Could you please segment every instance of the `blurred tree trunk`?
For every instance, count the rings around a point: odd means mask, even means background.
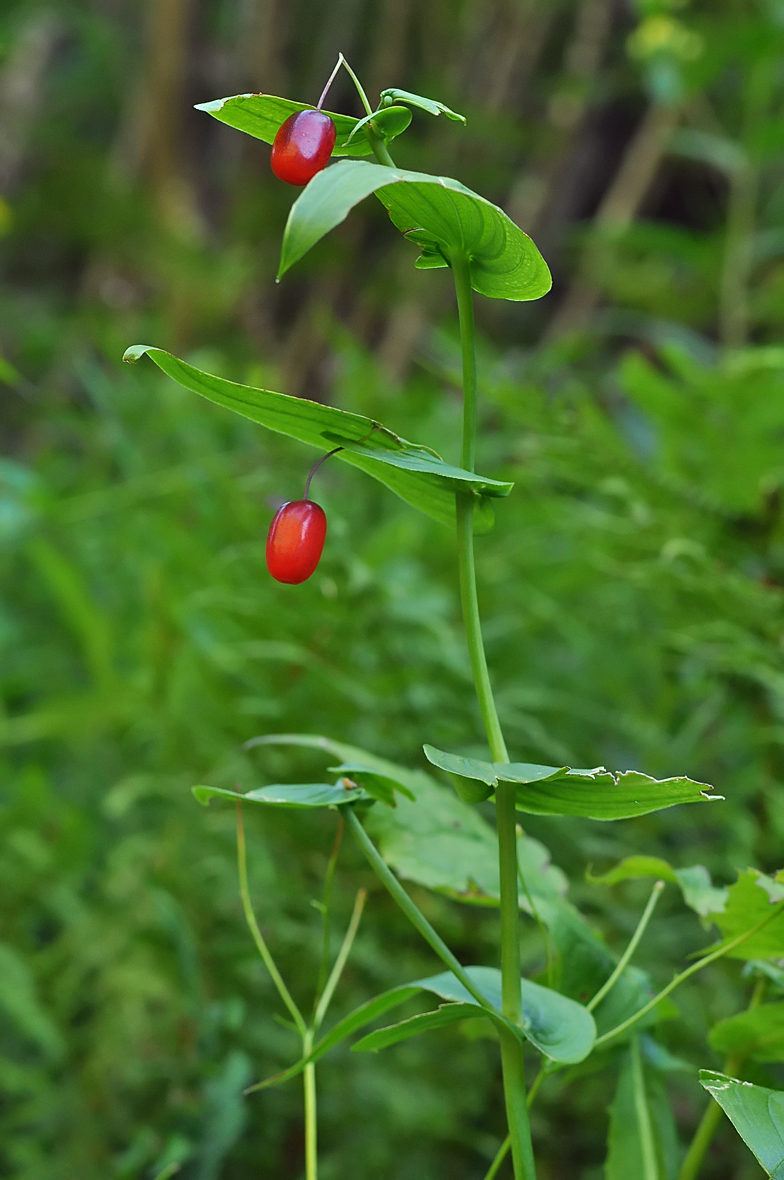
[[[564,334],[581,329],[588,324],[601,295],[593,278],[598,269],[601,250],[620,237],[633,221],[649,190],[681,116],[682,109],[679,104],[652,104],[648,109],[628,147],[617,173],[601,202],[594,219],[590,240],[583,253],[576,276],[545,333],[545,341],[551,341]]]
[[[28,144],[28,136],[31,123],[45,97],[45,75],[63,32],[61,23],[54,13],[44,9],[35,13],[22,28],[17,40],[0,75],[0,194],[7,197],[13,193],[20,179]]]
[[[169,228],[179,234],[202,233],[203,227],[194,191],[186,178],[183,145],[184,133],[183,116],[186,105],[185,91],[188,74],[189,43],[195,0],[148,0],[146,36],[146,97],[145,162],[156,199]]]

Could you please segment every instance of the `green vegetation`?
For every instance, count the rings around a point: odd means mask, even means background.
[[[476,540],[484,630],[501,721],[513,760],[557,767],[604,765],[712,783],[726,801],[641,815],[610,826],[575,816],[525,815],[520,855],[535,881],[521,896],[524,971],[583,1004],[600,988],[634,933],[654,876],[673,882],[652,910],[630,968],[596,1011],[600,1041],[685,969],[689,978],[624,1047],[543,1077],[531,1121],[541,1176],[601,1177],[609,1179],[675,1177],[700,1119],[721,1144],[693,1174],[715,1179],[758,1175],[742,1141],[706,1109],[701,1080],[774,1176],[776,1143],[756,1138],[767,1091],[782,1088],[778,910],[782,835],[781,498],[784,392],[780,145],[782,20],[776,6],[645,7],[634,19],[598,2],[517,10],[471,3],[341,8],[315,39],[272,3],[235,10],[171,0],[149,7],[144,47],[136,10],[109,18],[83,6],[6,5],[0,25],[0,373],[6,453],[0,472],[2,742],[0,1012],[0,1171],[18,1180],[154,1176],[181,1163],[187,1177],[299,1176],[303,1170],[300,1084],[242,1097],[244,1088],[291,1065],[300,1049],[245,928],[236,879],[234,809],[196,807],[189,787],[203,781],[230,791],[322,779],[326,765],[368,762],[305,747],[243,744],[268,732],[327,734],[423,771],[422,739],[459,754],[465,783],[490,772],[460,622],[452,533],[350,466],[329,463],[318,478],[331,529],[318,573],[297,590],[273,584],[264,567],[264,537],[275,504],[300,492],[313,452],[195,398],[148,364],[119,365],[126,344],[146,339],[227,380],[308,395],[459,459],[459,350],[448,274],[417,274],[382,211],[365,205],[271,289],[290,198],[268,175],[265,151],[187,104],[249,88],[316,97],[338,45],[378,90],[396,83],[445,99],[467,116],[467,127],[418,114],[393,151],[405,169],[459,175],[532,233],[556,273],[556,294],[535,305],[479,301],[479,469],[514,492],[494,501],[495,531]],[[321,1176],[483,1177],[506,1133],[496,1044],[473,1018],[416,1040],[365,1029],[381,1056],[339,1048],[319,1061]],[[322,961],[320,899],[337,825],[335,812],[246,807],[250,885],[260,928],[300,1006],[311,1004]],[[334,1002],[336,1018],[412,979],[454,1005],[477,1007],[434,975],[441,970],[347,840],[334,878],[333,957],[361,887],[368,903]],[[385,819],[418,806],[401,797],[395,814],[375,804],[367,828],[425,915],[465,963],[495,964],[499,921],[493,905],[456,903],[466,883],[450,862],[437,875]],[[565,885],[599,939],[543,916]],[[715,943],[714,917],[724,939],[765,961],[686,961]],[[475,809],[470,854],[483,869],[491,804]],[[716,1069],[755,1082],[748,1109]],[[386,457],[346,453],[355,462],[410,477]],[[584,875],[641,855],[600,885]],[[350,90],[336,88],[330,101],[361,116]],[[444,490],[433,472],[416,487]],[[492,900],[491,878],[471,901]]]

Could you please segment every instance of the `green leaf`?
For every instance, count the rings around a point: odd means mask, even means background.
[[[375,840],[384,859],[399,876],[464,902],[483,905],[498,905],[500,889],[496,831],[478,812],[422,771],[405,768],[363,750],[318,735],[284,734],[255,737],[249,745],[283,744],[318,749],[349,764],[361,764],[408,789],[416,800],[400,799],[395,810],[375,809],[367,816],[366,829]],[[518,857],[521,880],[519,906],[530,914],[534,908],[543,921],[549,920],[549,905],[560,905],[568,883],[562,872],[550,863],[549,851],[539,842],[524,835],[518,839]]]
[[[762,1005],[719,1022],[709,1032],[709,1044],[718,1053],[726,1055],[737,1055],[763,1062],[784,1062],[784,1001]]]
[[[593,1018],[583,1006],[556,992],[522,978],[522,1033],[541,1052],[553,1060],[566,1064],[582,1061],[591,1051],[596,1034]],[[433,1023],[408,1024],[412,1035],[445,1022],[472,1017],[488,1017],[488,1011],[480,1006],[451,972],[444,972],[433,977],[415,981],[411,985],[449,1002],[446,1016],[438,1016],[444,1009],[422,1015],[432,1018]],[[470,966],[466,970],[471,979],[500,1016],[501,1009],[501,974],[497,968]],[[398,1025],[381,1030],[360,1042],[363,1048],[374,1049],[403,1038],[394,1034],[402,1026]]]
[[[433,1011],[422,1013],[403,1021],[368,1034],[352,1046],[352,1051],[357,1052],[378,1051],[391,1045],[447,1025],[470,1018],[474,1018],[483,1011],[476,1005],[457,1003],[448,1003]]]
[[[598,875],[587,872],[587,879],[595,884],[612,885],[625,880],[655,877],[676,884],[681,890],[685,903],[702,917],[723,911],[727,903],[728,889],[713,887],[709,871],[704,866],[698,865],[676,870],[662,858],[637,855],[626,858],[608,872]]]
[[[522,1030],[526,1038],[542,1053],[553,1060],[563,1063],[575,1063],[583,1060],[590,1052],[596,1036],[595,1024],[592,1016],[582,1005],[557,992],[526,979],[521,979],[522,1007]],[[477,1005],[473,998],[451,972],[445,972],[431,978],[414,982],[421,987],[447,1001],[456,1002],[474,1009],[473,1015],[486,1015],[486,1010]],[[497,968],[472,966],[465,969],[478,989],[500,1014],[502,1006],[501,987],[501,973]]]
[[[445,463],[427,448],[410,443],[371,419],[308,400],[239,384],[201,371],[163,350],[151,346],[135,345],[127,350],[123,359],[134,364],[145,354],[165,373],[184,387],[269,429],[327,451],[340,444],[343,448],[336,457],[364,471],[378,480],[412,506],[442,523],[452,526],[455,520],[455,491],[473,493],[479,506],[483,496],[507,496],[513,484],[479,476]],[[479,511],[475,516],[475,529],[484,531],[487,518]]]
[[[719,1104],[771,1180],[784,1180],[784,1093],[730,1078],[720,1073],[703,1070],[700,1074],[700,1083]]]
[[[395,778],[381,774],[361,763],[348,762],[335,767],[328,767],[329,772],[347,776],[364,788],[368,795],[394,808],[397,804],[393,794],[397,790],[413,801],[415,797],[409,788]]]
[[[521,980],[523,1024],[518,1030],[502,1017],[500,972],[494,968],[468,966],[466,971],[497,1013],[496,1021],[500,1026],[514,1029],[521,1038],[526,1038],[548,1057],[565,1064],[581,1061],[590,1053],[596,1034],[593,1018],[582,1006],[557,993],[526,980]],[[349,1036],[388,1011],[425,990],[465,1010],[463,1016],[493,1018],[493,1014],[478,1004],[449,971],[436,976],[401,985],[365,1003],[342,1020],[315,1045],[311,1053],[280,1073],[251,1087],[247,1093],[287,1081],[297,1076],[308,1063],[315,1061]]]
[[[389,88],[380,93],[380,104],[382,108],[394,103],[404,103],[426,112],[436,117],[442,114],[446,115],[450,120],[466,123],[466,117],[452,110],[442,103],[407,91],[395,88]]]
[[[412,113],[404,106],[391,106],[365,116],[356,123],[347,141],[347,147],[362,128],[372,123],[373,129],[384,138],[389,140],[398,135],[409,126],[412,120]],[[394,134],[389,133],[394,130]]]
[[[243,94],[195,105],[196,109],[207,113],[222,122],[269,144],[273,143],[278,130],[285,120],[298,111],[315,109],[310,105],[267,94]],[[331,155],[358,157],[372,155],[372,149],[365,135],[349,140],[359,121],[353,117],[333,112],[325,111],[336,125],[336,142]],[[378,131],[389,141],[405,130],[411,120],[410,113],[406,112],[409,116],[406,121],[398,114],[383,119],[379,113]]]
[[[570,815],[601,820],[612,820],[641,815],[680,803],[703,801],[722,798],[708,793],[710,787],[683,777],[658,780],[637,772],[609,772],[602,767],[589,770],[580,770],[519,763],[493,763],[451,755],[426,745],[425,753],[429,761],[453,775],[494,786],[499,781],[518,783],[516,808],[534,814]]]
[[[198,802],[206,806],[213,797],[230,799],[234,801],[259,803],[271,806],[287,808],[312,808],[336,806],[368,800],[371,796],[361,788],[347,786],[342,782],[333,785],[320,783],[314,784],[277,784],[252,790],[244,794],[216,787],[200,785],[192,788],[193,793]]]
[[[472,288],[489,297],[516,300],[538,299],[551,287],[550,271],[533,242],[496,206],[454,180],[358,161],[345,161],[320,171],[309,183],[291,209],[284,236],[279,271],[279,278],[328,232],[343,221],[354,206],[375,191],[396,226],[415,240],[430,257],[442,256],[444,266],[454,252],[469,257]]]
[[[677,1172],[677,1139],[671,1107],[661,1084],[645,1067],[639,1041],[635,1038],[622,1066],[610,1114],[605,1180],[671,1180]]]
[[[713,919],[724,937],[724,941],[728,941],[753,928],[770,914],[772,906],[784,899],[784,885],[755,869],[751,868],[739,873],[737,882],[729,887],[727,903],[723,912],[715,915]],[[729,952],[728,956],[740,959],[763,959],[784,957],[784,911],[758,932]]]

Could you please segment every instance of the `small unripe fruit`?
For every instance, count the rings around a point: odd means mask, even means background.
[[[324,169],[331,155],[336,139],[336,128],[332,119],[321,110],[310,109],[294,113],[281,125],[274,139],[271,155],[272,170],[279,179],[294,186],[304,186],[320,171]]]
[[[326,515],[319,505],[309,500],[287,502],[277,512],[270,526],[266,547],[266,560],[269,573],[281,583],[298,584],[308,579],[314,572],[322,555],[327,529]]]

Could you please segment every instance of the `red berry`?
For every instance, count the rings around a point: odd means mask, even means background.
[[[322,555],[328,523],[323,509],[317,504],[309,500],[287,502],[277,512],[270,526],[266,547],[266,560],[269,573],[281,583],[298,584],[308,579],[314,572]]]
[[[326,166],[336,141],[336,128],[332,119],[320,110],[309,109],[293,114],[281,125],[274,139],[271,154],[271,168],[279,179],[295,186],[305,186],[314,175]]]

